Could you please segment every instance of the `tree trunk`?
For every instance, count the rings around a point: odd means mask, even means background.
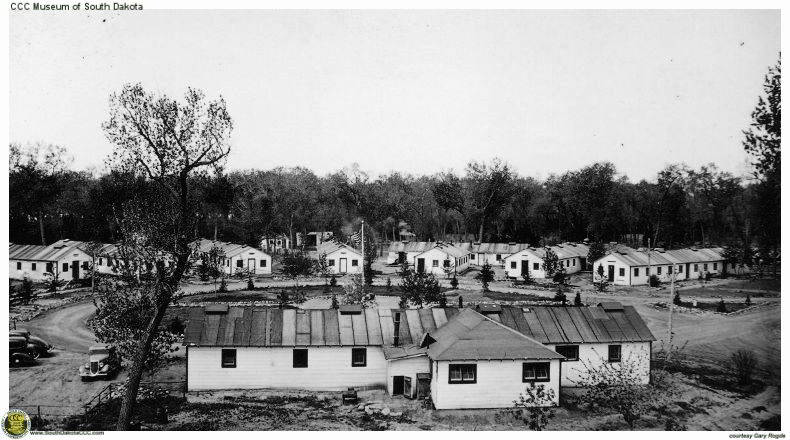
[[[144,371],[145,361],[157,332],[156,331],[160,325],[170,301],[171,293],[165,292],[166,298],[163,298],[157,308],[156,313],[150,322],[146,330],[146,335],[145,339],[139,342],[138,346],[127,382],[127,386],[119,413],[116,429],[119,431],[124,431],[128,429],[134,409],[141,379]]]
[[[219,219],[215,216],[214,220],[214,224],[213,241],[217,241],[218,220]]]
[[[45,235],[43,216],[43,212],[39,210],[38,215],[40,233],[41,243],[44,246],[46,246]]]
[[[481,220],[481,222],[479,228],[479,233],[478,240],[481,244],[484,240],[483,241],[484,226],[485,222],[485,218],[483,217]]]

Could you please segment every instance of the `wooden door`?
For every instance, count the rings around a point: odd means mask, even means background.
[[[247,269],[248,269],[250,273],[256,273],[256,260],[252,258],[248,258],[247,263]]]
[[[72,271],[72,278],[75,280],[79,279],[79,261],[75,260],[72,263],[71,267]]]
[[[608,268],[608,280],[609,282],[613,282],[614,281],[614,277],[615,269],[614,265],[609,265]]]
[[[521,260],[521,275],[523,276],[527,274],[529,269],[529,261],[527,260]]]
[[[418,258],[417,261],[417,272],[419,273],[423,273],[425,269],[425,259],[423,258]]]
[[[404,376],[393,376],[393,395],[400,395],[404,394]]]
[[[342,273],[346,273],[347,271],[347,258],[340,258],[339,261],[339,272]]]

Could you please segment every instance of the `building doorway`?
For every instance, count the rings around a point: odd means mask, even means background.
[[[71,265],[72,275],[72,279],[77,280],[79,279],[79,261],[75,260],[73,260]]]
[[[527,260],[521,260],[521,275],[522,277],[527,275],[529,271],[529,261]]]
[[[423,258],[418,258],[417,261],[417,272],[419,273],[423,273],[425,269],[425,259]]]
[[[615,269],[614,265],[608,265],[608,280],[609,282],[613,282],[614,281],[614,277]]]
[[[347,271],[347,258],[340,258],[339,261],[339,272],[342,273],[346,273]]]

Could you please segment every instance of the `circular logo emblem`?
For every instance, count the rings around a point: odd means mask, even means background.
[[[3,430],[5,434],[12,438],[20,438],[29,433],[31,424],[29,416],[23,411],[15,409],[11,409],[5,414],[3,422]]]

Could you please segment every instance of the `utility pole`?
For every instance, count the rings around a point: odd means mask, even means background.
[[[647,252],[648,262],[647,277],[648,285],[650,288],[650,281],[652,273],[651,258],[651,241],[649,237],[648,239],[648,247]]]
[[[669,361],[672,353],[673,323],[674,295],[675,286],[676,270],[674,262],[671,267],[672,268],[672,272],[670,276],[670,298],[668,306],[669,313],[668,326],[668,342],[667,355],[666,359]]]

